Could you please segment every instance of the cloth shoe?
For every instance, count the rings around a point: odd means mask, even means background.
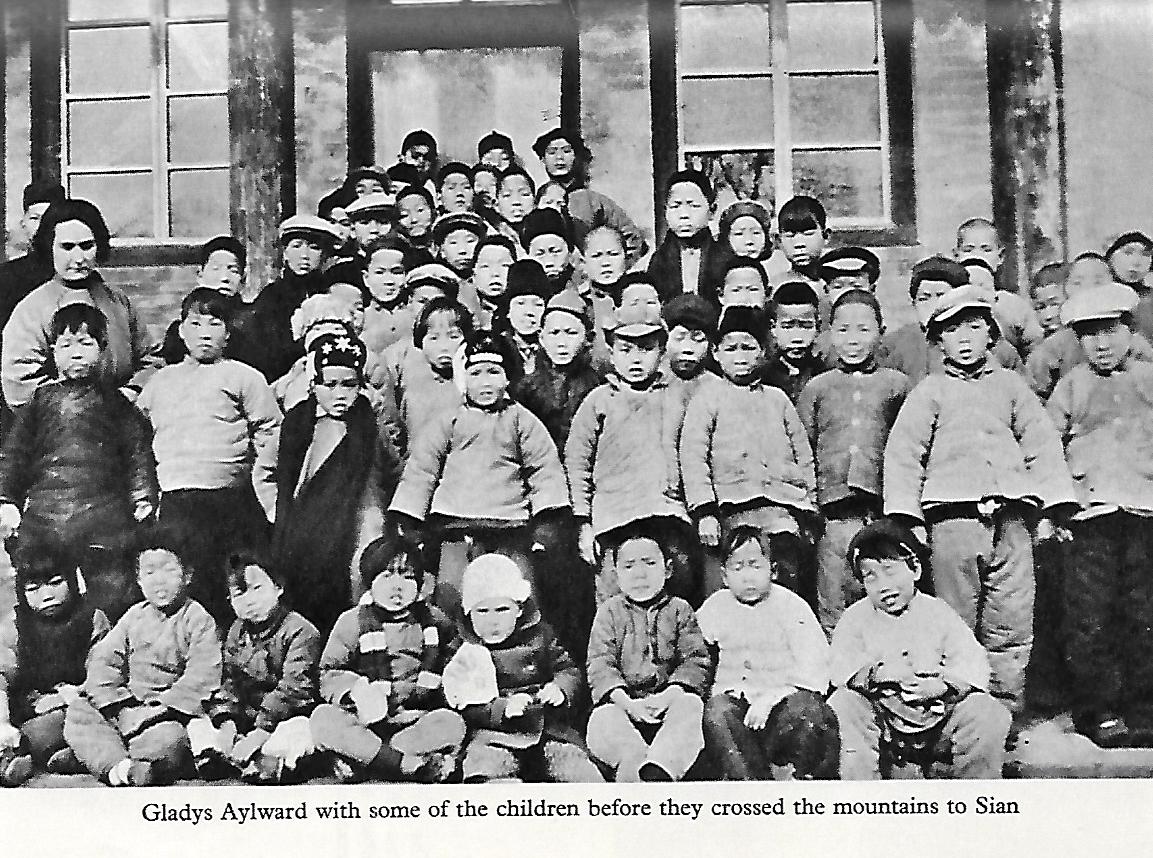
[[[20,753],[13,748],[5,748],[0,753],[0,785],[7,787],[15,787],[24,784],[30,777],[32,773],[32,760],[29,755]]]
[[[68,775],[82,774],[86,771],[83,766],[78,760],[71,748],[67,747],[57,751],[50,757],[45,766],[46,771],[51,774]]]

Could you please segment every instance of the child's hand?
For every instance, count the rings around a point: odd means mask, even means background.
[[[5,537],[11,535],[19,528],[21,521],[21,513],[19,508],[14,504],[8,503],[0,504],[0,535]]]
[[[81,691],[80,686],[71,685],[62,683],[56,687],[56,692],[63,701],[65,705],[71,705],[79,698]]]
[[[537,695],[537,700],[544,705],[555,707],[563,705],[566,699],[564,692],[555,682],[550,682],[541,688]]]
[[[5,722],[0,723],[0,749],[4,749],[9,748],[13,749],[18,748],[21,743],[22,736],[19,730],[9,723]]]
[[[927,675],[917,674],[913,678],[902,683],[902,698],[909,703],[925,702],[940,699],[948,692],[948,686],[938,675]]]
[[[773,709],[779,702],[794,691],[794,687],[782,686],[770,689],[751,703],[744,719],[745,725],[750,729],[759,730],[764,728]]]
[[[645,699],[637,699],[629,698],[619,704],[633,722],[645,724],[654,724],[658,723],[658,719],[653,716]]]
[[[700,541],[702,545],[713,547],[719,545],[720,539],[720,523],[716,516],[709,515],[701,518],[698,524],[698,532]]]
[[[255,729],[247,734],[235,736],[235,741],[230,750],[226,752],[233,762],[239,767],[245,766],[265,744],[271,735],[267,731],[260,729]]]
[[[516,693],[507,698],[505,706],[505,718],[517,718],[523,716],[528,708],[533,702],[532,696],[525,693]]]
[[[596,544],[592,524],[586,523],[581,525],[578,535],[578,546],[580,555],[582,560],[591,566],[598,566],[598,559],[596,555]]]
[[[37,715],[42,715],[58,709],[64,708],[67,704],[57,692],[51,692],[39,696],[35,701],[33,705],[33,712]]]
[[[135,505],[133,516],[136,522],[142,522],[151,517],[154,511],[153,505],[147,501],[138,501]]]

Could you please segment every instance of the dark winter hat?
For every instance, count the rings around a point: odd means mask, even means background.
[[[875,254],[866,249],[858,247],[844,247],[826,253],[819,261],[821,279],[828,281],[840,276],[865,274],[870,284],[875,284],[880,275],[880,260]]]
[[[875,520],[863,527],[851,540],[846,555],[846,560],[855,575],[859,575],[861,559],[891,559],[903,558],[916,561],[923,566],[928,556],[927,548],[910,529],[892,518],[884,517]]]
[[[465,346],[464,355],[464,364],[466,368],[474,364],[486,362],[498,364],[508,371],[513,363],[508,343],[504,338],[487,331],[477,331],[470,337]]]
[[[358,338],[342,333],[340,334],[324,334],[316,338],[309,347],[309,357],[313,370],[313,375],[319,378],[324,367],[350,367],[362,375],[366,361],[366,348]]]
[[[43,203],[54,204],[62,201],[67,197],[62,184],[50,181],[39,181],[28,184],[23,191],[23,208],[26,212],[32,205]]]
[[[325,195],[317,204],[317,215],[322,218],[331,220],[332,213],[336,208],[345,209],[356,197],[355,191],[350,187],[342,186]]]
[[[203,267],[208,261],[212,254],[218,251],[225,251],[232,254],[237,260],[239,267],[243,271],[246,266],[247,254],[245,246],[235,237],[228,235],[221,235],[211,239],[202,246],[199,255],[200,266]]]
[[[694,184],[701,190],[707,202],[711,205],[715,199],[715,192],[709,179],[702,171],[690,169],[676,171],[669,179],[666,185],[666,200],[674,186],[684,183]]]
[[[710,340],[717,338],[718,311],[712,304],[697,294],[681,294],[666,303],[662,309],[662,317],[670,330],[680,325],[691,331],[703,331]]]
[[[521,237],[524,246],[528,249],[533,239],[543,235],[554,235],[562,238],[571,250],[572,244],[571,233],[561,214],[554,209],[548,208],[533,209],[524,219]]]
[[[419,185],[421,181],[420,173],[415,166],[405,163],[399,163],[392,166],[387,172],[389,183],[394,187],[399,186],[412,186]]]
[[[1153,240],[1144,233],[1140,231],[1130,231],[1121,234],[1108,243],[1104,255],[1107,259],[1121,247],[1127,244],[1134,243],[1141,243],[1148,249],[1153,250]]]
[[[438,245],[443,243],[447,236],[452,232],[463,229],[473,233],[479,239],[485,238],[487,234],[487,226],[480,216],[472,212],[456,212],[439,216],[432,226],[433,242]]]
[[[532,147],[537,157],[543,159],[548,146],[556,140],[565,139],[573,148],[577,156],[578,161],[586,161],[591,158],[591,154],[582,137],[579,130],[556,127],[538,137]]]
[[[478,158],[482,158],[488,152],[494,149],[502,149],[509,153],[510,157],[514,155],[514,148],[512,140],[506,135],[495,130],[493,130],[481,138],[477,146],[477,152]]]
[[[443,187],[444,183],[449,176],[458,174],[463,176],[471,182],[472,178],[472,171],[464,162],[455,161],[445,164],[439,171],[436,178],[436,186],[438,190]]]
[[[762,347],[766,344],[768,336],[768,324],[763,311],[758,308],[743,306],[730,306],[723,311],[718,327],[717,336],[719,340],[729,333],[741,332],[751,335]]]
[[[542,266],[534,260],[524,259],[513,263],[508,270],[507,289],[504,298],[509,301],[517,296],[535,295],[546,301],[552,296],[554,290],[550,286],[547,276]]]
[[[349,171],[346,178],[346,185],[353,188],[358,181],[366,179],[374,179],[387,189],[389,182],[388,172],[382,167],[374,165],[367,165]]]
[[[910,297],[915,297],[921,283],[926,280],[947,282],[954,288],[965,285],[969,283],[969,273],[961,264],[956,261],[940,255],[935,255],[922,260],[913,267],[910,284]]]
[[[336,284],[349,284],[359,289],[366,297],[366,302],[369,296],[363,277],[364,271],[359,262],[349,260],[337,263],[324,271],[322,279],[324,290]]]
[[[409,538],[399,536],[394,530],[388,529],[385,534],[369,543],[363,550],[359,563],[359,571],[364,587],[369,588],[377,576],[389,569],[398,559],[403,560],[399,566],[410,573],[419,583],[423,580],[425,572],[424,556],[419,546]]]
[[[438,153],[437,142],[431,133],[422,129],[409,132],[402,141],[401,150],[402,154],[412,148],[418,146],[427,146],[430,151],[430,157],[435,159]]]

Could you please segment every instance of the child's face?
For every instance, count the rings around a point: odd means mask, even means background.
[[[685,376],[694,372],[702,365],[709,350],[709,341],[707,335],[701,330],[691,330],[681,325],[677,325],[669,332],[668,347],[670,366],[679,376]]]
[[[508,387],[508,378],[505,370],[500,364],[485,361],[470,364],[465,371],[465,389],[468,400],[475,405],[484,408],[491,408],[501,399]]]
[[[489,599],[478,604],[468,613],[473,628],[479,638],[486,644],[490,646],[501,644],[510,637],[521,614],[521,605],[512,599]]]
[[[245,590],[241,590],[235,587],[230,587],[230,602],[237,617],[245,622],[256,625],[264,623],[271,617],[278,606],[284,590],[258,565],[250,565],[244,569]]]
[[[1045,334],[1048,335],[1061,328],[1060,311],[1065,301],[1065,292],[1060,283],[1051,283],[1034,290],[1033,304],[1038,320]]]
[[[446,213],[453,213],[469,211],[472,209],[474,194],[471,181],[467,175],[456,173],[446,176],[441,188],[441,205]]]
[[[875,609],[894,615],[900,615],[909,604],[915,593],[914,585],[920,576],[920,570],[912,561],[901,559],[861,559],[860,564],[860,576],[867,595]]]
[[[871,282],[867,274],[863,273],[856,274],[842,274],[832,278],[827,283],[827,288],[830,294],[837,294],[851,290],[860,290],[875,294],[876,284]]]
[[[363,333],[365,321],[364,293],[354,284],[335,282],[326,290],[328,294],[339,300],[340,304],[348,309],[351,324],[358,337]]]
[[[786,256],[794,268],[804,268],[811,265],[819,259],[823,253],[828,233],[815,225],[811,228],[797,232],[787,231],[781,231],[781,246]]]
[[[313,271],[319,270],[322,264],[324,256],[324,249],[318,241],[307,237],[299,236],[292,236],[285,245],[283,253],[285,264],[291,272],[299,276],[303,276]]]
[[[401,158],[403,162],[417,168],[421,181],[426,180],[435,158],[430,147],[424,144],[408,147],[402,154]]]
[[[433,218],[433,213],[431,208],[422,196],[415,194],[409,194],[401,199],[398,204],[398,225],[401,231],[413,238],[419,238],[427,235],[431,226]]]
[[[24,599],[30,610],[45,617],[52,618],[60,616],[66,612],[72,600],[71,588],[65,575],[54,575],[47,579],[33,579],[25,581],[22,586]]]
[[[362,178],[357,181],[355,188],[355,192],[358,197],[362,197],[378,193],[384,193],[386,189],[380,180],[373,178]]]
[[[931,280],[923,280],[918,286],[914,299],[914,307],[918,322],[923,331],[927,328],[928,322],[940,298],[953,289],[952,285],[945,281]]]
[[[483,205],[490,208],[495,207],[497,192],[497,177],[488,171],[481,171],[476,174],[472,184],[474,199],[478,198]]]
[[[400,567],[390,566],[373,579],[370,590],[372,599],[380,608],[394,613],[404,610],[416,601],[419,591],[418,582],[410,570]]]
[[[976,311],[962,314],[942,327],[940,338],[945,357],[953,364],[960,367],[973,367],[985,360],[991,340],[991,334],[988,321]]]
[[[470,266],[479,240],[478,236],[470,230],[464,229],[456,229],[446,235],[440,249],[441,255],[447,265],[457,271],[465,270]]]
[[[58,376],[67,379],[83,379],[91,377],[98,362],[102,351],[98,341],[88,333],[87,326],[83,325],[77,332],[63,331],[52,345],[53,358]]]
[[[615,570],[619,587],[626,596],[635,602],[645,602],[654,598],[661,593],[671,573],[660,546],[654,540],[647,538],[634,538],[626,541],[619,548],[616,555]]]
[[[421,345],[421,350],[432,367],[443,374],[451,370],[453,357],[463,342],[464,336],[454,313],[447,311],[433,313],[429,318],[427,331]]]
[[[510,300],[508,315],[509,322],[514,331],[524,337],[531,337],[536,336],[540,333],[544,311],[546,303],[543,298],[537,295],[518,295]]]
[[[818,312],[816,307],[808,304],[798,305],[779,305],[776,310],[771,329],[773,339],[779,349],[790,359],[797,360],[804,358],[809,352],[817,336],[817,320]]]
[[[740,268],[727,272],[722,287],[720,299],[722,308],[731,306],[764,307],[766,300],[766,291],[765,286],[759,274],[748,268]]]
[[[681,182],[670,188],[666,204],[666,220],[671,230],[678,238],[687,239],[698,233],[707,226],[711,208],[702,190],[693,182]]]
[[[545,234],[533,238],[528,247],[528,256],[539,263],[548,277],[555,277],[562,272],[568,260],[569,249],[564,239],[559,236]]]
[[[752,335],[742,331],[733,331],[724,335],[716,345],[715,356],[725,378],[739,384],[747,383],[754,377],[763,357],[763,348]]]
[[[755,540],[750,540],[733,551],[725,561],[723,578],[725,585],[738,601],[747,604],[757,604],[769,594],[775,576],[769,559],[763,553],[760,544]]]
[[[996,272],[1002,261],[1003,249],[995,229],[987,224],[977,223],[959,232],[955,256],[959,260],[971,258],[979,258],[985,261]]]
[[[584,323],[568,311],[552,311],[544,317],[540,338],[542,348],[555,367],[564,367],[570,365],[584,347],[586,340],[586,332]]]
[[[660,310],[660,298],[656,289],[651,283],[639,282],[630,285],[622,291],[620,297],[619,308],[639,306],[649,306],[655,309],[658,314]]]
[[[500,245],[487,245],[480,250],[476,260],[473,277],[474,286],[479,294],[493,301],[504,294],[507,289],[508,272],[514,260],[508,249]]]
[[[730,226],[728,240],[730,247],[736,255],[759,259],[763,254],[767,244],[767,237],[761,223],[755,218],[749,215],[744,215],[734,220]]]
[[[1086,257],[1073,262],[1070,268],[1066,283],[1066,292],[1069,296],[1079,289],[1106,285],[1113,282],[1113,275],[1108,263],[1101,259],[1094,257]]]
[[[1128,353],[1132,338],[1132,333],[1129,327],[1120,320],[1099,320],[1076,325],[1076,331],[1089,364],[1097,372],[1104,375],[1112,372],[1119,366]]]
[[[54,231],[52,249],[54,270],[63,281],[77,281],[86,279],[95,268],[98,249],[92,229],[80,220],[70,220],[58,224]]]
[[[243,276],[243,270],[236,256],[228,250],[221,249],[213,252],[208,258],[198,272],[198,284],[215,289],[225,295],[232,296],[239,294]]]
[[[499,214],[512,224],[520,223],[534,207],[533,191],[528,180],[523,175],[515,175],[506,178],[500,185],[497,200],[497,207]]]
[[[140,554],[137,561],[137,580],[144,598],[152,605],[160,610],[164,610],[178,603],[182,598],[189,581],[189,576],[179,558],[167,549],[149,549]]]
[[[1107,259],[1117,281],[1132,286],[1141,286],[1153,263],[1153,251],[1144,242],[1134,241],[1118,247]]]
[[[224,321],[212,315],[198,312],[193,308],[182,321],[179,327],[180,335],[190,354],[197,362],[204,364],[214,363],[222,358],[228,338],[228,328]]]
[[[346,210],[342,207],[334,207],[330,212],[327,220],[335,226],[339,235],[339,246],[343,246],[349,241],[353,234],[351,220],[348,216]]]
[[[567,209],[567,195],[563,187],[554,183],[549,183],[541,190],[537,204],[537,208],[549,208],[559,212],[565,212]]]
[[[576,153],[571,143],[567,140],[557,139],[549,143],[544,152],[543,160],[546,171],[550,177],[562,179],[568,178],[573,172],[576,161]]]
[[[358,396],[361,386],[360,374],[353,367],[335,366],[326,366],[321,369],[319,377],[314,380],[313,386],[318,405],[325,413],[334,418],[341,419],[346,415]]]
[[[431,284],[424,284],[415,288],[411,294],[408,302],[414,317],[419,316],[425,306],[435,299],[442,297],[447,297],[443,289]]]
[[[364,249],[389,231],[389,223],[382,214],[368,212],[351,223],[354,238],[360,248]]]
[[[626,262],[624,249],[618,236],[607,230],[599,230],[589,236],[585,244],[584,267],[586,273],[595,285],[606,286],[617,282],[625,272]]]
[[[501,173],[506,170],[512,165],[512,154],[507,150],[503,148],[493,148],[484,153],[481,157],[480,163],[494,168]]]
[[[43,215],[47,210],[50,204],[45,202],[34,203],[25,210],[20,222],[21,227],[24,234],[30,242],[36,232]]]
[[[882,332],[881,326],[872,308],[862,304],[848,303],[839,306],[832,320],[830,337],[833,349],[840,360],[848,366],[857,366],[866,362],[874,353]]]
[[[370,259],[364,275],[365,284],[375,300],[383,304],[388,304],[398,299],[403,290],[406,274],[403,262],[403,253],[399,250],[387,248],[376,251]]]
[[[657,334],[650,334],[636,339],[619,336],[614,337],[610,352],[612,365],[619,376],[627,383],[634,386],[642,385],[651,379],[657,371],[663,352],[661,341]]]

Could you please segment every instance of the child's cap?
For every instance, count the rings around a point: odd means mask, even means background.
[[[969,275],[965,267],[955,260],[939,255],[934,255],[918,262],[913,266],[910,284],[910,297],[915,297],[921,283],[926,280],[947,282],[954,288],[969,284]]]
[[[1036,271],[1031,282],[1031,289],[1033,293],[1048,286],[1059,285],[1063,287],[1068,277],[1069,265],[1065,263],[1053,262],[1045,265]]]
[[[666,185],[666,199],[676,185],[686,183],[695,185],[700,189],[706,200],[711,206],[715,199],[715,192],[709,179],[702,171],[690,169],[684,169],[676,172],[670,177]]]
[[[923,564],[927,556],[927,548],[910,529],[891,518],[883,517],[871,522],[861,529],[850,542],[846,555],[846,559],[854,574],[860,574],[860,560],[895,551]]]
[[[66,192],[61,184],[51,181],[38,181],[28,184],[23,191],[23,208],[26,212],[33,205],[45,203],[51,204],[61,202],[66,198]]]
[[[356,199],[355,190],[347,185],[342,185],[321,198],[317,206],[317,216],[330,221],[334,209],[347,209],[348,205]]]
[[[478,159],[483,158],[486,153],[495,149],[501,149],[507,152],[512,156],[514,153],[514,147],[511,138],[504,134],[495,130],[492,130],[478,141],[477,150]]]
[[[1127,244],[1134,243],[1141,243],[1148,250],[1153,250],[1153,239],[1149,238],[1146,234],[1140,231],[1128,231],[1118,235],[1107,244],[1104,255],[1107,259],[1121,247]]]
[[[476,558],[464,570],[461,583],[461,599],[463,612],[469,613],[478,605],[491,600],[509,600],[523,604],[530,596],[530,587],[515,562],[505,555],[490,553]]]
[[[571,231],[560,213],[552,208],[539,208],[531,211],[524,219],[521,234],[521,241],[526,248],[530,246],[533,239],[543,235],[554,235],[563,239],[568,247],[572,247]]]
[[[725,208],[720,217],[719,224],[719,238],[723,241],[727,238],[732,227],[736,220],[746,216],[753,217],[761,226],[767,239],[772,230],[772,215],[768,208],[757,200],[738,200]]]
[[[436,207],[431,192],[423,185],[417,180],[410,183],[406,183],[396,194],[395,199],[398,206],[402,200],[415,196],[421,197],[433,212]],[[400,166],[412,166],[410,165],[397,165]]]
[[[367,220],[371,215],[382,215],[389,219],[395,218],[398,199],[391,194],[378,192],[359,197],[348,204],[345,208],[345,212],[351,221]]]
[[[976,286],[964,285],[954,289],[939,298],[928,320],[927,331],[931,339],[935,338],[941,327],[966,311],[978,311],[989,323],[991,333],[994,338],[1000,336],[1000,328],[995,318],[993,305],[986,291]]]
[[[591,159],[591,154],[582,136],[578,130],[568,128],[556,127],[541,135],[537,138],[532,147],[533,151],[539,158],[543,159],[548,146],[556,140],[564,139],[571,145],[579,160],[587,160]]]
[[[280,223],[278,233],[280,243],[285,244],[291,238],[295,236],[302,236],[315,240],[319,239],[322,244],[330,247],[334,247],[341,242],[341,234],[334,224],[317,216],[297,214],[290,217]]]
[[[523,259],[515,262],[509,267],[505,299],[509,301],[516,297],[534,295],[547,302],[553,293],[543,267],[533,259]]]
[[[407,163],[398,163],[389,168],[387,172],[389,183],[393,188],[397,187],[418,186],[421,182],[421,178],[420,173],[415,166]]]
[[[316,338],[308,348],[314,376],[319,377],[325,367],[337,367],[352,368],[360,374],[364,369],[367,355],[365,346],[359,339],[349,334],[326,333]]]
[[[458,275],[445,265],[438,263],[428,263],[417,267],[408,272],[405,283],[407,289],[414,290],[423,285],[433,285],[441,289],[451,296],[455,296],[459,289],[461,281]]]
[[[623,337],[627,339],[640,338],[658,332],[668,332],[665,324],[661,317],[659,307],[649,303],[633,303],[621,307],[616,311],[611,330],[613,337]]]
[[[363,293],[367,294],[363,278],[364,273],[360,263],[353,261],[342,261],[325,270],[322,278],[323,286],[326,290],[333,285],[340,283],[352,285],[357,288]]]
[[[336,297],[325,293],[308,296],[293,313],[290,319],[290,328],[294,341],[303,340],[306,351],[317,335],[310,334],[324,324],[334,324],[349,325],[352,320],[352,310],[347,304]]]
[[[702,331],[711,341],[717,337],[718,312],[715,306],[700,296],[692,293],[677,296],[663,306],[662,316],[669,330],[681,326],[691,331]]]
[[[480,216],[472,212],[457,212],[442,215],[435,220],[432,226],[433,243],[441,245],[450,233],[459,230],[466,230],[472,233],[479,239],[485,238],[487,234],[487,226]]]
[[[575,317],[587,328],[592,328],[592,319],[586,302],[574,289],[563,289],[547,301],[544,315],[546,319],[551,312],[565,312]]]
[[[1070,327],[1087,322],[1119,319],[1136,309],[1139,299],[1135,290],[1128,286],[1118,283],[1110,283],[1076,291],[1063,305],[1060,314],[1061,323]]]
[[[466,164],[459,161],[452,161],[441,167],[436,177],[436,186],[438,190],[442,188],[447,178],[453,175],[461,175],[468,179],[471,184],[472,176],[472,169]]]
[[[865,274],[870,284],[875,284],[880,274],[880,260],[875,254],[866,249],[858,247],[842,247],[827,253],[819,260],[820,276],[827,281],[840,276]]]
[[[423,129],[418,129],[409,132],[403,139],[400,151],[403,153],[416,146],[427,146],[430,150],[430,157],[435,159],[438,153],[436,140],[431,133]]]
[[[820,307],[820,298],[813,286],[802,280],[791,280],[779,285],[772,294],[771,299],[774,306],[786,306],[807,305],[815,307]]]
[[[389,183],[389,179],[387,171],[382,167],[375,165],[367,165],[355,169],[348,172],[346,179],[346,184],[353,187],[359,181],[367,179],[372,179],[378,181],[383,186],[387,188]]]
[[[983,269],[985,271],[995,279],[996,277],[996,271],[988,261],[979,257],[969,257],[960,261],[960,264],[968,271],[973,268]],[[970,274],[970,282],[972,282],[972,274]]]
[[[464,364],[466,368],[478,363],[493,363],[505,368],[506,374],[512,365],[512,360],[508,344],[504,338],[482,330],[473,333],[467,340],[464,351]]]
[[[389,529],[385,534],[369,543],[362,552],[359,563],[359,572],[364,586],[370,587],[375,578],[390,567],[397,558],[403,555],[407,569],[411,571],[418,583],[423,580],[425,572],[424,556],[419,546],[410,540],[400,536]]]
[[[730,306],[723,311],[718,327],[718,340],[730,333],[742,332],[750,335],[763,347],[767,341],[768,327],[763,311],[758,308],[745,306]]]
[[[204,266],[212,255],[219,251],[225,251],[233,255],[242,271],[246,267],[247,253],[245,246],[235,237],[228,235],[220,235],[211,239],[201,247],[199,256],[200,266]]]

